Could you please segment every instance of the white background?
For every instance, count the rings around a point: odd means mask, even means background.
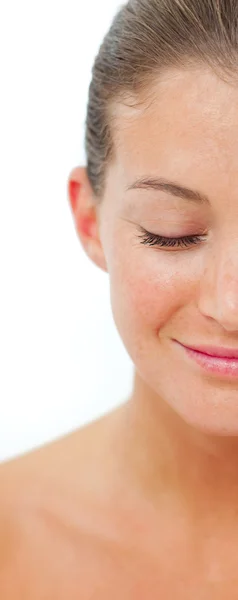
[[[62,0],[20,0],[8,0],[0,6],[0,152],[1,156],[0,201],[0,460],[5,460],[58,437],[100,416],[126,399],[132,387],[133,365],[119,337],[111,312],[108,275],[95,266],[86,256],[76,234],[67,196],[67,179],[72,167],[85,163],[84,146],[84,126],[88,89],[93,61],[102,40],[120,3],[115,0]]]

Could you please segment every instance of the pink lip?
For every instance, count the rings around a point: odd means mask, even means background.
[[[225,358],[238,358],[238,348],[236,349],[222,347],[208,346],[185,346],[183,347],[205,354],[216,357]]]
[[[184,350],[186,355],[206,371],[213,374],[231,378],[238,378],[238,350],[229,348],[209,346],[203,346],[189,347],[182,344],[176,340],[173,340]]]

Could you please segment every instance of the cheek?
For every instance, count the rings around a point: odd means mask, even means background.
[[[132,336],[138,340],[141,335],[153,336],[168,324],[182,310],[190,303],[194,292],[194,285],[197,279],[194,271],[191,267],[191,262],[174,255],[145,248],[136,248],[133,253],[120,253],[120,257],[111,265],[110,279],[111,289],[111,303],[115,322],[122,337],[128,341]]]

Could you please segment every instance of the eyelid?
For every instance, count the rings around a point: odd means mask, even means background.
[[[170,239],[177,239],[193,237],[197,236],[201,237],[203,236],[207,236],[209,231],[207,227],[205,228],[193,227],[193,230],[191,230],[191,233],[186,232],[186,233],[178,235],[167,235],[160,233],[155,233],[150,231],[144,227],[140,225],[138,227],[140,233],[145,234],[149,234],[149,235],[161,238]]]
[[[212,225],[206,221],[206,225],[204,227],[204,220],[202,224],[200,219],[190,219],[183,218],[181,221],[181,218],[172,216],[171,220],[165,217],[150,219],[145,219],[141,220],[141,225],[138,226],[144,230],[148,231],[151,229],[167,229],[170,231],[176,231],[176,229],[184,231],[184,233],[178,235],[177,237],[184,235],[193,235],[195,231],[197,235],[202,235],[206,233],[210,230]],[[176,233],[174,236],[173,233],[166,237],[176,237]],[[166,235],[166,234],[160,233],[160,235]],[[155,230],[154,232],[155,236],[156,234]]]
[[[166,248],[182,249],[186,249],[194,247],[202,242],[204,240],[200,239],[205,236],[203,235],[194,234],[176,237],[168,237],[157,234],[154,234],[148,231],[141,227],[140,226],[141,235],[137,236],[143,240],[141,244],[147,245],[151,247],[157,246],[162,248]]]

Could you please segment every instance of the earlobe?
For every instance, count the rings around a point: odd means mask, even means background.
[[[102,270],[108,273],[108,269],[104,253],[101,245],[99,241],[94,240],[90,240],[88,244],[87,251],[86,251],[88,256],[96,266],[97,266]]]

